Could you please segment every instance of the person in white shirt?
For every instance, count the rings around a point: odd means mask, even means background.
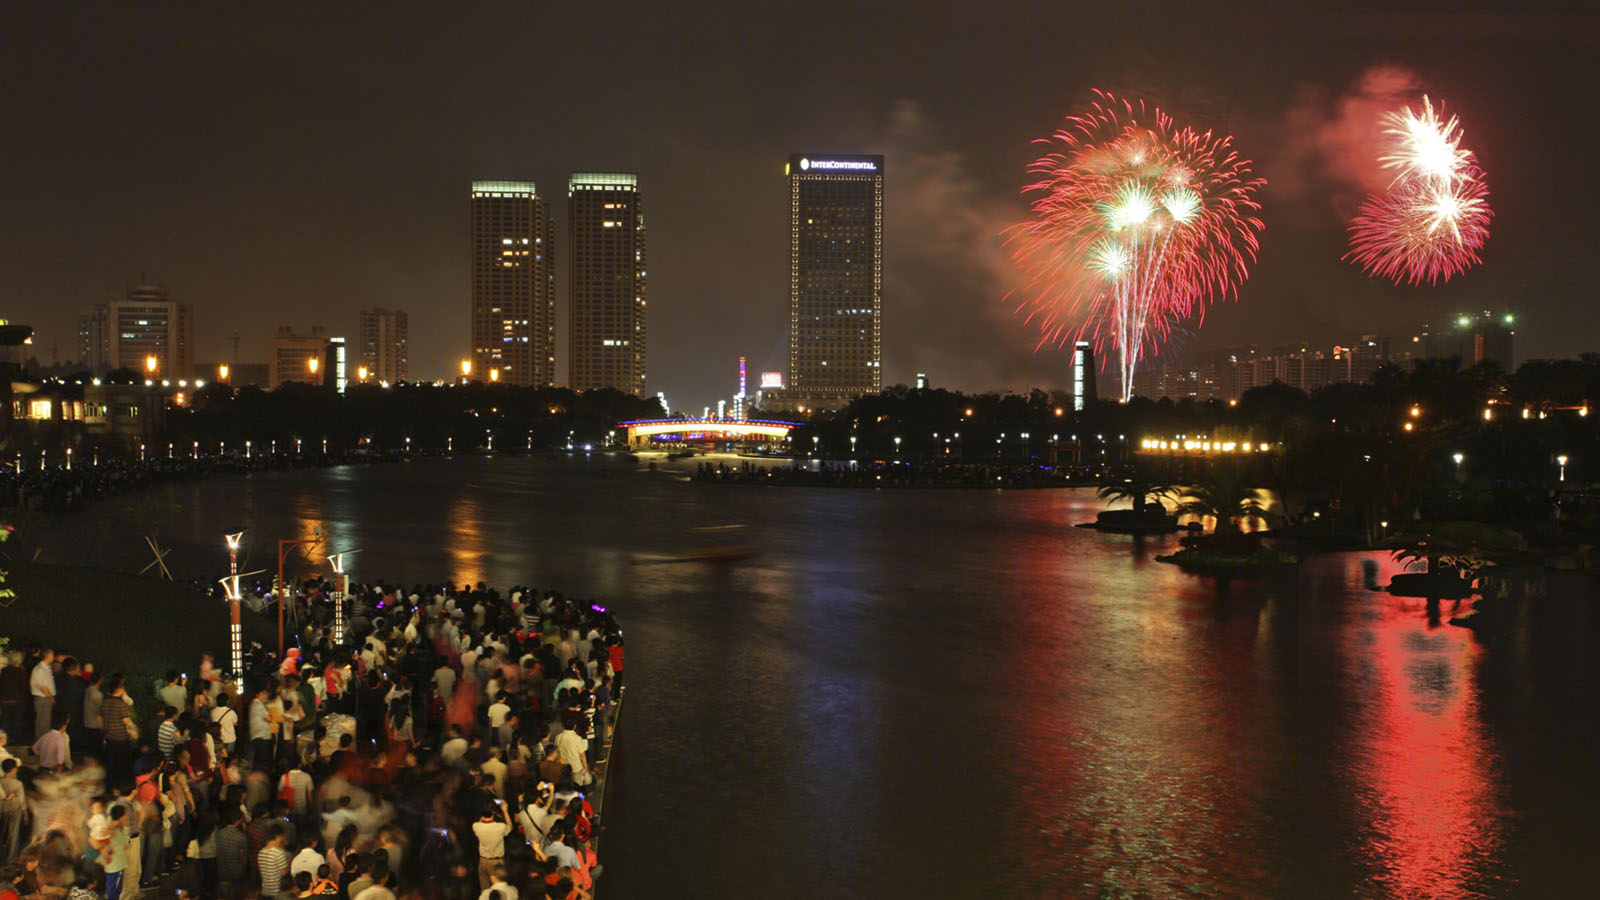
[[[446,663],[442,662],[433,674],[433,680],[438,696],[447,703],[451,700],[453,693],[456,677],[454,670]]]
[[[38,739],[51,730],[56,692],[55,676],[52,666],[55,656],[53,650],[47,648],[41,651],[40,661],[33,669],[30,678],[30,691],[33,698],[35,711],[35,738]]]
[[[308,872],[314,879],[320,867],[326,863],[325,856],[316,850],[317,836],[315,832],[308,830],[306,836],[302,838],[302,849],[290,860],[290,869],[291,877],[297,876],[302,872]]]
[[[483,816],[471,826],[478,842],[479,863],[478,868],[480,890],[490,887],[494,868],[503,867],[505,852],[505,838],[513,832],[510,814],[503,800],[496,800],[494,808],[484,810]],[[497,810],[500,816],[499,820],[495,818]]]
[[[576,729],[564,729],[554,740],[563,763],[571,767],[573,782],[578,785],[587,785],[593,782],[587,759],[588,742]]]
[[[232,756],[235,750],[237,738],[236,729],[238,722],[238,714],[232,707],[233,698],[231,693],[224,691],[219,697],[219,703],[211,710],[211,721],[217,724],[221,741],[228,754]]]
[[[462,759],[468,748],[468,743],[462,735],[460,727],[452,724],[449,728],[450,738],[444,742],[439,751],[440,761],[447,766],[452,766]]]
[[[481,764],[480,768],[484,775],[490,776],[493,780],[493,793],[498,798],[505,798],[505,782],[508,772],[508,766],[503,760],[503,750],[499,747],[490,747],[488,758]]]

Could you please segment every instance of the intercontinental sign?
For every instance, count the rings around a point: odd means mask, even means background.
[[[840,173],[881,173],[884,159],[880,156],[830,156],[826,157],[797,155],[790,158],[789,171],[803,174]]]

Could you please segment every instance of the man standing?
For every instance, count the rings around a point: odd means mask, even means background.
[[[132,743],[136,735],[133,719],[134,711],[128,700],[123,675],[115,673],[106,681],[106,695],[102,700],[101,715],[107,786],[122,787],[132,780]]]
[[[257,691],[248,708],[248,732],[253,751],[252,762],[255,768],[265,772],[270,770],[273,757],[273,737],[274,729],[269,717],[268,704],[273,692],[272,686],[263,686]]]
[[[224,807],[220,818],[224,826],[216,832],[217,894],[220,900],[236,900],[243,895],[244,881],[247,875],[248,838],[240,825],[241,814],[237,807]]]
[[[29,673],[23,668],[21,653],[0,654],[0,730],[19,736],[23,734],[24,710],[29,697]]]
[[[54,659],[54,651],[48,648],[41,650],[40,661],[34,668],[30,678],[30,691],[33,698],[35,714],[35,738],[43,737],[45,733],[51,730],[56,692],[55,676],[52,666]]]
[[[504,865],[505,839],[513,831],[510,815],[504,801],[497,800],[485,809],[479,821],[473,824],[473,830],[478,842],[479,863],[478,870],[480,890],[487,889],[492,882],[492,875],[495,867]],[[497,808],[502,818],[497,822],[494,816]]]
[[[67,733],[75,745],[82,751],[86,745],[83,726],[86,684],[80,672],[80,663],[72,657],[64,657],[61,661],[61,677],[57,683],[58,690],[54,710],[56,714],[65,715],[69,724]]]
[[[270,827],[268,841],[258,855],[258,869],[260,876],[260,897],[264,900],[276,897],[282,889],[283,877],[288,868],[289,857],[284,848],[287,838],[283,828],[276,824]]]

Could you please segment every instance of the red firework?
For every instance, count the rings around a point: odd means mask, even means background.
[[[1492,212],[1488,204],[1488,187],[1472,153],[1460,147],[1461,133],[1457,118],[1442,119],[1426,96],[1421,111],[1408,109],[1385,116],[1383,166],[1397,173],[1389,188],[1368,198],[1350,224],[1350,249],[1345,256],[1358,264],[1370,275],[1413,284],[1447,282],[1451,277],[1480,262],[1478,253],[1486,241]]]
[[[1023,188],[1032,198],[1033,217],[1010,230],[1015,260],[1029,278],[1023,305],[1041,330],[1040,346],[1090,338],[1103,359],[1116,356],[1121,366],[1123,399],[1131,396],[1133,374],[1142,356],[1156,348],[1177,322],[1202,315],[1210,300],[1235,294],[1256,254],[1261,226],[1254,194],[1265,181],[1251,176],[1250,164],[1233,150],[1230,138],[1179,127],[1163,112],[1098,91],[1088,113],[1068,118],[1066,126],[1041,142],[1058,147],[1029,166],[1037,180]]]

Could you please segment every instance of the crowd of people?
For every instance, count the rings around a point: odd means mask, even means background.
[[[29,643],[0,657],[0,900],[131,900],[144,892],[197,900],[333,897],[343,900],[516,900],[588,898],[600,874],[596,786],[603,776],[624,667],[623,638],[612,612],[592,603],[521,588],[503,594],[484,586],[355,587],[337,617],[327,583],[305,588],[294,643],[282,656],[262,654],[242,673],[224,672],[209,654],[190,673],[174,669],[157,685],[140,685],[72,656],[69,647]]]

